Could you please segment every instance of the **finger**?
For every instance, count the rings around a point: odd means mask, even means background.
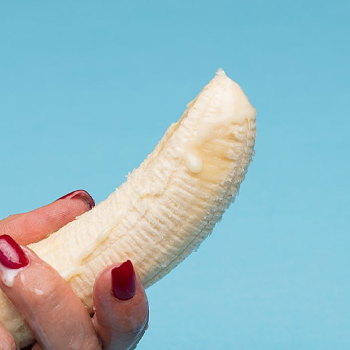
[[[17,309],[35,336],[36,340],[43,350],[72,349],[85,349],[94,350],[101,348],[89,315],[86,309],[65,280],[50,266],[38,258],[34,252],[27,248],[21,247],[9,236],[2,235],[0,239],[0,262],[2,266],[0,273],[0,287]],[[13,276],[14,272],[19,274],[11,279],[5,276]],[[11,274],[5,274],[11,269]]]
[[[35,343],[33,346],[31,345],[22,349],[23,350],[42,350],[42,349],[38,343]],[[1,350],[1,347],[0,349]]]
[[[0,221],[0,234],[6,234],[10,235],[20,244],[25,245],[39,241],[48,235],[56,231],[80,215],[94,207],[95,203],[91,196],[85,190],[78,190],[64,196],[52,203],[27,213],[14,215]]]
[[[24,349],[21,350],[42,350],[42,349],[38,343],[36,343],[32,346],[25,347]],[[1,347],[0,349],[1,350]]]
[[[16,345],[14,340],[12,336],[8,330],[0,323],[0,349],[3,350],[16,350]]]
[[[93,320],[96,331],[103,345],[103,350],[125,350],[130,349],[138,343],[142,336],[147,326],[148,318],[148,301],[140,279],[135,272],[132,264],[129,260],[121,264],[107,268],[99,275],[95,283],[94,290],[94,305],[96,313]]]

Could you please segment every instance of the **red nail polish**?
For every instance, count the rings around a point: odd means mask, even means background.
[[[22,249],[13,239],[13,238],[8,235],[0,235],[0,263],[5,267],[12,269],[18,269],[27,266],[29,262],[28,258]]]
[[[68,195],[63,196],[56,200],[67,199],[69,199],[76,198],[84,200],[87,204],[89,208],[90,209],[91,209],[95,206],[95,202],[93,198],[91,197],[89,193],[84,190],[77,190],[72,192],[67,194]]]
[[[136,290],[136,281],[135,272],[132,264],[129,259],[120,265],[112,269],[111,273],[112,281],[112,290],[114,297],[120,300],[128,300],[132,298],[135,294]]]

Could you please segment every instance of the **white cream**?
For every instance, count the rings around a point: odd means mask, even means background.
[[[37,288],[34,288],[34,293],[40,296],[41,295],[45,294],[44,293],[43,291]]]
[[[139,197],[142,198],[143,198],[149,195],[150,193],[150,191],[146,188],[142,188],[139,192]]]
[[[184,153],[184,157],[183,155],[187,168],[193,173],[197,173],[201,172],[202,168],[202,161],[201,159],[195,150],[191,150]]]
[[[109,226],[101,232],[93,242],[83,249],[83,250],[79,256],[78,261],[82,261],[90,255],[92,254],[92,253],[100,243],[102,243],[109,235],[111,231],[115,225],[114,224]]]
[[[256,111],[238,84],[228,78],[223,70],[219,69],[215,77],[209,86],[216,85],[215,94],[211,94],[212,89],[208,88],[201,93],[189,111],[188,117],[198,119],[198,128],[189,138],[179,150],[180,155],[184,160],[188,170],[194,173],[199,173],[202,169],[203,165],[196,149],[202,145],[207,141],[214,137],[214,132],[221,127],[228,127],[233,124],[241,125],[248,120],[255,119]],[[209,107],[203,107],[208,105],[204,102],[210,100]],[[193,116],[191,114],[198,114]]]
[[[20,272],[24,269],[23,267],[18,269],[11,269],[6,267],[0,263],[0,269],[2,272],[2,280],[4,284],[8,287],[13,287],[15,278],[18,274]]]
[[[72,277],[81,273],[82,271],[81,267],[77,264],[81,263],[78,261],[76,262],[75,262],[73,266],[70,268],[60,272],[60,275],[68,282]]]
[[[99,234],[94,241],[85,247],[74,262],[70,268],[65,270],[60,273],[63,278],[68,282],[73,276],[81,274],[83,270],[81,265],[84,259],[91,255],[98,245],[105,241],[110,234],[113,229],[120,221],[125,215],[124,211],[119,213],[113,216],[116,218],[111,225],[110,225]]]

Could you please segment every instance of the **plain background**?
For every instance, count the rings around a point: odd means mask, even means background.
[[[186,106],[209,81],[220,67],[241,85],[258,111],[258,132],[255,157],[235,203],[202,246],[168,276],[148,290],[151,311],[150,326],[138,348],[144,350],[162,349],[313,350],[350,349],[350,237],[349,233],[350,77],[350,1],[252,1],[214,1],[155,1],[22,1],[0,2],[0,218],[39,207],[75,189],[83,188],[89,191],[98,202],[106,198],[153,149],[169,125],[180,117]]]

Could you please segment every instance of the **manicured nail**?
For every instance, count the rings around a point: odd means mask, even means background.
[[[84,190],[77,190],[59,198],[58,200],[65,199],[69,199],[76,198],[85,201],[88,206],[89,209],[91,209],[95,206],[95,202],[93,198],[91,197],[89,193]]]
[[[4,267],[12,269],[18,269],[27,266],[29,262],[28,258],[20,246],[8,235],[0,235],[0,262]]]
[[[135,294],[136,290],[136,281],[135,272],[132,264],[129,259],[120,265],[112,269],[111,273],[112,279],[112,290],[114,297],[120,300],[128,300],[132,298]]]

